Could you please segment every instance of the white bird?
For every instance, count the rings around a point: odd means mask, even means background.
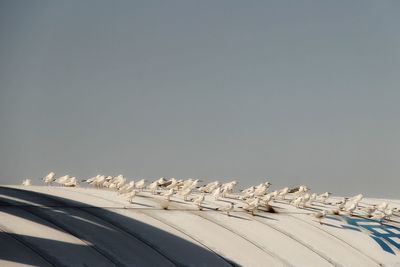
[[[256,196],[262,196],[266,194],[268,189],[268,186],[264,184],[261,185],[261,186],[255,189],[254,194]]]
[[[284,188],[278,191],[277,199],[278,198],[285,200],[285,198],[289,191],[289,188],[287,187]]]
[[[388,208],[384,211],[385,215],[385,219],[391,220],[390,219],[392,215],[393,217],[394,208]]]
[[[342,199],[344,200],[337,203],[340,205],[338,205],[338,209],[340,210],[344,210],[346,205],[348,201],[348,197],[347,199],[346,197]]]
[[[107,188],[109,188],[112,183],[113,179],[113,177],[111,176],[107,176],[106,178],[105,176],[105,181],[103,182],[101,186]]]
[[[263,206],[267,206],[270,205],[269,202],[272,201],[272,195],[266,194],[268,195],[266,195],[260,199]]]
[[[61,185],[65,185],[63,184],[68,181],[70,177],[69,175],[64,175],[66,176],[62,176],[56,179],[55,182]]]
[[[52,184],[50,183],[53,182],[53,180],[56,174],[53,172],[51,172],[48,174],[42,179],[46,185]]]
[[[253,193],[255,191],[256,187],[254,186],[250,186],[252,187],[249,187],[241,191],[242,194]]]
[[[95,179],[99,176],[101,175],[99,175],[86,179],[80,181],[83,182],[84,182],[88,184],[92,184]]]
[[[363,194],[359,194],[357,195],[352,197],[348,200],[350,201],[358,204],[363,198]]]
[[[220,182],[219,181],[215,181],[213,185],[212,185],[208,188],[207,193],[209,193],[213,192],[216,188],[220,186]]]
[[[112,182],[112,183],[109,184],[108,188],[111,189],[118,189],[117,186],[117,184]]]
[[[205,195],[203,192],[202,194],[192,202],[196,205],[197,205],[198,209],[201,210],[202,208],[202,206],[201,206],[204,201],[205,197]]]
[[[119,194],[124,194],[129,192],[133,190],[135,186],[135,182],[134,181],[130,181],[130,182],[126,184],[120,188],[119,189],[118,195]]]
[[[180,191],[180,192],[179,194],[183,196],[184,201],[185,201],[189,200],[187,199],[192,190],[191,188],[187,188],[187,189]]]
[[[172,181],[165,178],[165,177],[161,177],[157,180],[159,183],[159,187],[163,188],[164,189],[169,185],[173,182]]]
[[[133,203],[133,199],[136,197],[137,193],[137,191],[135,190],[133,190],[127,194],[128,201],[131,203]]]
[[[398,213],[400,210],[400,209],[396,207],[394,208],[393,209],[393,213]]]
[[[158,190],[159,182],[158,180],[153,182],[149,185],[148,189],[149,188],[151,193],[154,194],[156,194],[157,188]]]
[[[222,197],[226,197],[228,193],[232,193],[233,191],[234,186],[238,185],[237,184],[237,181],[232,181],[227,183],[226,183],[221,186],[221,193]]]
[[[182,183],[182,185],[181,190],[185,190],[191,186],[194,181],[191,177],[190,179],[184,180]]]
[[[146,180],[144,179],[143,179],[139,180],[139,181],[135,183],[135,188],[140,190],[142,191],[145,186],[145,182]]]
[[[302,200],[301,205],[304,207],[308,205],[306,204],[310,201],[311,195],[309,193],[305,193],[302,197]]]
[[[243,194],[241,197],[240,195],[240,199],[246,199],[254,196],[255,194],[255,189],[256,191],[255,187],[251,187],[251,188],[246,189]]]
[[[228,206],[224,207],[220,207],[216,209],[223,212],[226,212],[227,216],[230,216],[230,211],[231,213],[234,209],[234,205],[231,201]]]
[[[372,214],[371,219],[376,220],[378,220],[379,222],[383,222],[381,221],[385,218],[386,214],[384,212],[377,210]]]
[[[157,181],[159,185],[163,184],[168,181],[163,177],[160,177]]]
[[[271,183],[267,181],[267,182],[264,183],[264,185],[267,189],[273,184]]]
[[[249,203],[245,203],[247,204],[242,208],[245,210],[249,212],[251,212],[251,213],[253,216],[256,210],[257,210],[259,205],[259,200],[260,202],[259,198],[255,198],[254,200]]]
[[[72,177],[70,178],[66,181],[65,181],[63,185],[69,187],[76,187],[78,184],[77,178],[76,177]]]
[[[374,213],[376,209],[376,205],[372,205],[374,206],[370,206],[362,208],[361,211],[362,211],[368,216],[366,217],[371,217],[373,213]]]
[[[345,211],[346,210],[351,216],[356,209],[358,204],[358,202],[354,202],[350,203],[351,204],[347,207],[346,207]]]
[[[171,178],[170,182],[171,180],[171,182],[167,187],[166,185],[166,189],[177,189],[178,182],[175,178]]]
[[[299,186],[299,189],[294,193],[296,197],[297,196],[301,196],[307,192],[308,190],[307,186],[303,185]]]
[[[271,195],[272,199],[276,199],[279,193],[279,192],[280,191],[276,190],[268,194]]]
[[[212,194],[215,200],[219,200],[219,199],[221,195],[221,187],[217,187],[213,192]]]
[[[327,213],[327,211],[325,210],[321,211],[319,211],[315,213],[314,212],[314,217],[317,218],[319,223],[322,224],[322,219],[326,217]]]
[[[377,206],[377,210],[378,210],[382,212],[383,212],[388,208],[388,204],[387,202],[383,202]]]
[[[105,182],[106,178],[104,175],[100,175],[96,176],[96,177],[91,184],[95,186],[96,188],[100,188],[103,184]]]
[[[113,186],[109,188],[114,188],[118,189],[122,187],[126,182],[126,178],[121,174],[113,178],[112,183]]]
[[[195,180],[191,183],[189,187],[191,190],[195,189],[200,181],[201,180],[197,179]]]
[[[22,183],[23,186],[31,186],[31,179],[24,179]]]
[[[309,202],[310,205],[314,204],[312,203],[317,200],[317,195],[318,194],[315,193],[311,194]]]
[[[216,188],[217,188],[220,183],[218,182],[220,181],[216,181],[209,183],[206,185],[200,188],[199,191],[205,193],[210,193]]]
[[[296,198],[290,202],[290,204],[298,208],[300,208],[301,204],[303,200],[303,198],[304,197],[300,196]]]
[[[317,200],[323,203],[326,203],[326,201],[329,197],[331,194],[330,192],[326,192],[317,196]]]
[[[170,201],[170,197],[174,194],[174,189],[172,188],[163,194],[166,200]]]

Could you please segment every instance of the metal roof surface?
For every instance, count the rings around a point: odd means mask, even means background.
[[[0,266],[28,265],[43,266],[244,266],[400,266],[400,218],[398,214],[389,221],[381,223],[360,216],[330,215],[323,219],[323,224],[318,223],[312,213],[329,207],[323,204],[315,204],[311,207],[299,210],[283,201],[276,201],[272,204],[277,213],[259,211],[254,216],[238,208],[229,216],[215,209],[225,205],[227,200],[216,201],[207,195],[203,210],[199,210],[192,203],[183,201],[181,197],[173,197],[168,210],[161,209],[163,198],[146,192],[141,192],[131,204],[112,191],[88,188],[74,188],[46,186],[0,186]],[[364,199],[363,204],[380,203],[380,199]],[[400,207],[400,200],[386,200],[394,207]]]

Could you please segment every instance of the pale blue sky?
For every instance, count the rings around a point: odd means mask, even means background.
[[[205,180],[236,178],[244,186],[268,179],[276,186],[307,184],[315,191],[330,191],[342,195],[363,192],[371,196],[399,197],[400,179],[400,1],[171,1],[1,1],[0,9],[0,183],[18,183],[25,177],[37,178],[52,170],[57,173],[85,177],[99,174],[124,174],[129,178],[175,176],[179,178],[199,177]]]

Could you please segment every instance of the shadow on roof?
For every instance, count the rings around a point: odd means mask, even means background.
[[[114,265],[121,266],[237,266],[239,265],[219,255],[213,251],[189,239],[182,238],[164,230],[104,208],[92,206],[78,201],[26,190],[4,187],[0,187],[0,218],[2,213],[15,216],[24,221],[31,229],[23,234],[13,232],[14,227],[6,226],[0,221],[0,260],[39,266],[47,265],[52,266],[110,266]],[[46,229],[53,229],[46,238],[36,236],[39,231],[46,231]],[[63,232],[65,234],[51,234]],[[16,225],[20,220],[15,220]]]

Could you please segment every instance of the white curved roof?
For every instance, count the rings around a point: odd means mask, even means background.
[[[215,208],[228,205],[223,201],[215,201],[207,196],[202,212],[191,203],[184,202],[181,198],[175,197],[168,210],[161,209],[162,198],[142,191],[132,204],[117,196],[116,192],[96,189],[35,186],[26,187],[16,186],[1,186],[0,194],[0,266],[28,265],[45,266],[250,266],[400,266],[400,218],[397,213],[390,221],[382,223],[355,216],[337,216],[329,215],[320,225],[310,213],[327,207],[322,204],[316,204],[307,209],[297,209],[284,202],[273,202],[277,214],[260,211],[253,216],[237,208],[229,217]],[[386,200],[394,207],[400,207],[400,201]],[[363,203],[377,203],[382,200],[366,199]]]

